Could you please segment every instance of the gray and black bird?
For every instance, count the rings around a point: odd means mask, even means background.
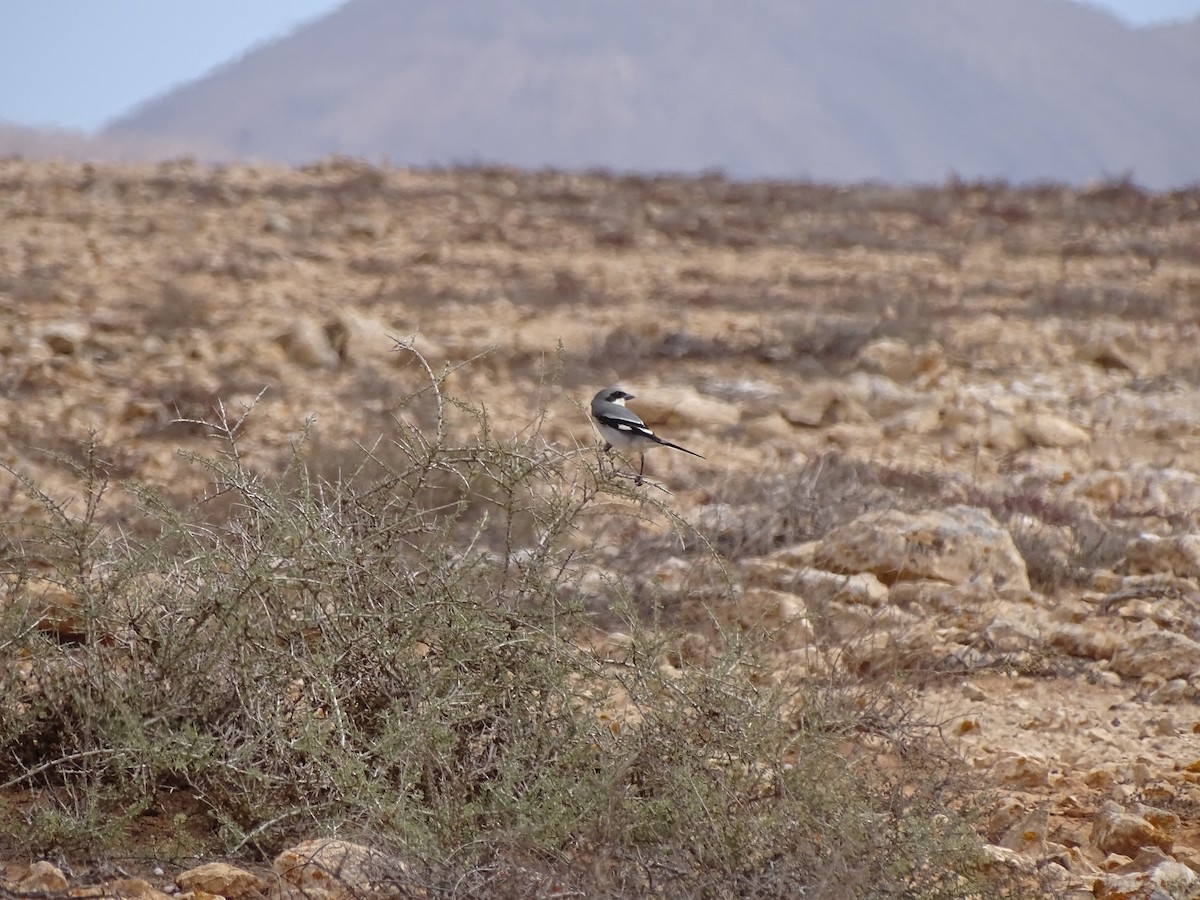
[[[669,447],[703,459],[701,455],[657,436],[640,417],[626,407],[626,401],[634,399],[634,395],[616,386],[603,389],[594,396],[591,405],[591,413],[605,442],[605,451],[617,450],[636,450],[642,455],[638,479],[639,483],[644,473],[646,450],[659,446]]]

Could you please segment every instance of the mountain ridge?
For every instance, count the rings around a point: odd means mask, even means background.
[[[411,165],[488,162],[534,167],[667,171],[722,170],[733,176],[926,182],[957,176],[1077,182],[1126,174],[1153,188],[1200,181],[1200,95],[1200,21],[1149,28],[1130,27],[1106,11],[1065,0],[1011,0],[1003,5],[945,0],[907,0],[903,8],[886,0],[760,0],[734,9],[713,0],[662,0],[647,9],[633,0],[585,0],[567,7],[552,0],[466,0],[452,6],[405,0],[351,0],[337,10],[132,110],[103,129],[104,138],[200,141],[220,155],[299,163],[334,152]]]

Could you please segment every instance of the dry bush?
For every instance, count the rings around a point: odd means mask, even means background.
[[[35,541],[12,541],[0,615],[0,789],[29,792],[0,811],[15,851],[120,854],[139,844],[141,822],[171,820],[149,853],[200,852],[266,857],[300,837],[329,832],[392,848],[412,865],[380,878],[421,882],[433,896],[526,896],[574,890],[588,895],[890,897],[1000,896],[979,855],[965,786],[930,751],[889,680],[781,684],[764,677],[768,661],[754,641],[726,632],[705,661],[664,668],[678,636],[620,605],[641,572],[636,553],[609,553],[605,543],[637,521],[664,523],[693,559],[712,552],[653,489],[589,464],[590,454],[557,452],[532,432],[519,442],[492,439],[485,411],[442,395],[442,380],[426,367],[430,385],[400,410],[387,452],[371,451],[330,477],[317,477],[297,451],[283,471],[257,471],[246,462],[244,419],[229,420],[220,406],[204,424],[223,442],[220,455],[191,457],[212,479],[209,498],[181,511],[145,485],[110,483],[98,448],[75,461],[79,496],[63,502],[11,469],[9,475],[45,512]],[[862,487],[853,466],[831,458],[793,485],[799,518],[745,539],[767,546],[826,527],[815,500],[835,481],[841,497]],[[614,584],[627,638],[620,653],[590,650],[579,642],[592,628],[578,586],[597,572]],[[113,492],[132,494],[153,528],[106,524],[102,510]],[[466,440],[448,425],[452,409],[477,427]],[[705,590],[720,600],[728,589],[715,577]]]

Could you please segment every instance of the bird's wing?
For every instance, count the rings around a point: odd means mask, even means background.
[[[599,423],[605,426],[624,433],[640,435],[652,439],[656,439],[655,435],[635,413],[617,404],[609,403],[593,411],[593,415]]]

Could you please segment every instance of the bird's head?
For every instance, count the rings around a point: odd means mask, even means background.
[[[610,387],[600,392],[599,398],[606,402],[613,403],[624,406],[627,400],[634,399],[634,395],[618,387]]]

